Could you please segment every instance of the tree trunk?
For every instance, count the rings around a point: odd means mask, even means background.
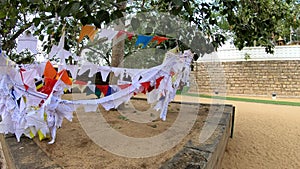
[[[112,55],[111,62],[111,66],[114,67],[123,67],[122,60],[123,62],[124,56],[124,52],[125,40],[121,40],[121,41],[115,37],[113,40]],[[115,31],[125,30],[125,22],[123,25],[122,22],[117,22],[115,26]],[[118,78],[113,75],[115,74],[111,73],[110,76],[110,84],[117,84],[117,82]],[[119,4],[118,9],[122,10],[126,8],[126,1]],[[119,105],[117,109],[123,109],[125,108],[125,104],[123,103],[120,105]],[[123,19],[122,17],[120,20]]]
[[[121,40],[121,41],[115,37],[113,40],[112,55],[111,62],[111,66],[114,67],[123,67],[122,62],[124,58],[124,52],[125,40]],[[115,31],[124,30],[125,28],[124,24],[123,24],[119,22],[115,24]],[[117,78],[114,77],[113,72],[110,76],[110,84],[116,84],[117,82]],[[126,8],[126,2],[121,2],[123,3],[119,3],[118,6],[119,9],[122,10]]]

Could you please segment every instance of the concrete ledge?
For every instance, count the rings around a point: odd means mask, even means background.
[[[193,145],[191,141],[188,142],[181,151],[180,151],[171,159],[163,164],[162,163],[161,169],[172,169],[176,168],[185,169],[216,169],[220,168],[223,157],[228,140],[231,134],[232,121],[232,117],[233,107],[226,104],[223,115],[215,131],[211,137],[205,142],[199,146]]]
[[[17,141],[14,135],[6,136],[1,135],[1,142],[6,161],[7,161],[8,169],[62,169],[62,167],[57,164],[47,156],[45,152],[44,152],[38,147],[34,141],[26,137],[22,137],[20,142],[17,142]]]

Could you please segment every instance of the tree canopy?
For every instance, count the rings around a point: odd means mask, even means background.
[[[291,27],[295,29],[299,27],[300,24],[299,19],[300,15],[299,10],[299,0],[258,0],[254,1],[248,0],[241,0],[239,1],[225,1],[221,2],[223,6],[222,12],[220,13],[226,17],[231,30],[234,34],[234,41],[235,45],[240,49],[246,46],[251,46],[256,45],[253,43],[257,43],[257,45],[265,46],[267,52],[271,52],[274,45],[274,40],[278,39],[278,36],[287,36],[285,31]]]
[[[0,2],[0,35],[3,50],[10,53],[15,46],[17,37],[29,28],[32,28],[34,35],[38,36],[40,40],[44,42],[43,46],[45,51],[49,50],[51,46],[59,41],[63,26],[66,31],[66,38],[65,49],[79,52],[82,45],[77,43],[77,39],[82,25],[90,24],[100,28],[112,21],[122,17],[126,14],[133,14],[141,12],[166,12],[179,17],[195,25],[199,31],[203,32],[209,39],[212,44],[216,47],[220,46],[225,40],[225,32],[228,31],[232,33],[234,37],[234,43],[240,49],[246,46],[251,46],[256,43],[267,48],[266,52],[271,52],[273,46],[272,37],[277,36],[282,34],[291,27],[295,29],[299,27],[299,0],[258,0],[254,1],[248,0],[215,0],[211,2],[201,2],[198,0],[140,0],[129,2],[122,0],[104,0],[100,1],[86,0],[5,0]],[[126,8],[119,8],[126,3]]]

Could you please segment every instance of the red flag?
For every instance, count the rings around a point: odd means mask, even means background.
[[[157,44],[159,44],[164,41],[167,40],[168,40],[168,38],[159,36],[154,36],[152,40],[151,41],[151,42],[156,41],[157,41]]]
[[[104,95],[105,96],[106,96],[108,91],[109,87],[108,85],[96,85],[96,86]]]
[[[134,33],[129,32],[122,30],[121,31],[120,30],[116,36],[118,38],[124,34],[126,34],[127,38],[130,40],[132,40],[132,38],[134,35]]]
[[[24,79],[23,74],[22,72],[27,71],[25,69],[21,68],[20,67],[20,72],[21,78],[25,88],[25,90],[28,90],[29,86],[24,83]]]
[[[127,36],[129,40],[132,40],[132,38],[134,35],[134,33],[128,32],[126,32]]]
[[[50,94],[52,91],[54,86],[57,81],[56,79],[46,78],[44,80],[44,85],[39,91],[48,95],[50,95]]]
[[[146,94],[146,92],[148,92],[150,88],[150,82],[144,82],[140,84],[142,85],[144,89],[143,89],[142,93]]]
[[[74,83],[74,84],[83,85],[87,85],[87,82],[82,81],[78,80],[77,79]]]
[[[123,85],[118,85],[118,87],[121,87],[119,88],[124,89],[132,85],[130,84],[121,84]]]
[[[157,89],[159,87],[161,80],[165,77],[163,76],[159,77],[157,80],[156,78],[156,83],[155,88]]]

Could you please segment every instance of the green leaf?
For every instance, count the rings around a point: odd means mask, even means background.
[[[172,0],[173,3],[177,6],[183,6],[183,1],[181,0]]]
[[[132,18],[131,21],[131,25],[134,31],[138,29],[140,26],[140,21],[136,18]]]
[[[173,7],[171,11],[171,12],[173,15],[177,15],[181,12],[182,6],[178,6],[180,7]]]
[[[188,11],[189,16],[190,15],[193,15],[193,10],[190,5],[188,1],[184,3],[184,8],[187,12]]]
[[[31,4],[29,8],[31,9],[35,9],[38,8],[39,5],[37,4]]]
[[[123,15],[122,11],[118,10],[114,11],[111,15],[111,20],[115,20],[123,17]]]
[[[0,19],[2,19],[6,17],[6,11],[2,10],[0,10]]]
[[[39,38],[40,41],[43,41],[44,39],[44,35],[40,35]]]
[[[101,10],[97,12],[96,17],[96,18],[100,23],[105,22],[105,23],[109,23],[110,19],[109,17],[109,13],[108,12],[104,10]]]
[[[125,1],[127,0],[117,0],[117,3],[120,3]]]
[[[21,0],[22,7],[23,6],[27,6],[28,5],[28,1],[26,0]]]
[[[47,34],[51,35],[53,31],[54,30],[50,28],[52,27],[48,27],[47,32]]]
[[[79,12],[80,7],[80,3],[78,2],[74,2],[69,4],[70,6],[70,13],[77,14],[75,13]]]
[[[34,18],[33,21],[35,27],[38,27],[39,23],[40,25],[41,18]]]
[[[53,4],[50,4],[46,6],[44,10],[46,11],[44,12],[52,12],[54,9],[55,8]]]
[[[75,14],[75,18],[79,19],[83,18],[85,13],[83,12],[79,12]]]
[[[94,24],[97,28],[101,28],[101,23],[96,17],[93,22]]]
[[[148,34],[152,34],[153,32],[153,27],[146,27],[145,29],[145,33]]]
[[[89,22],[88,21],[87,17],[83,17],[79,19],[81,20],[79,21],[83,24],[81,25],[85,25]]]
[[[82,17],[80,20],[82,24],[82,25],[86,25],[89,24],[94,23],[95,19],[93,18],[95,17],[89,16],[85,17]]]
[[[78,2],[72,2],[74,3],[70,3],[66,5],[65,4],[63,5],[62,6],[61,10],[60,10],[59,14],[61,17],[65,17],[69,15],[70,13],[75,14],[76,14],[76,11],[77,13],[80,7],[80,3]]]

